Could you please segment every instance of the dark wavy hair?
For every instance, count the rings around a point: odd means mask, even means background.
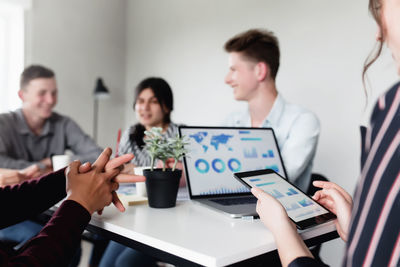
[[[382,52],[385,35],[382,23],[381,16],[382,0],[370,0],[369,3],[369,11],[378,25],[380,32],[382,36],[380,36],[381,40],[376,43],[373,49],[368,56],[364,63],[363,71],[362,73],[362,77],[364,89],[365,94],[368,100],[368,96],[367,92],[366,87],[367,72],[371,65],[378,59]]]
[[[164,124],[169,124],[171,121],[170,115],[173,109],[173,95],[172,90],[168,83],[164,79],[156,77],[150,77],[143,80],[136,86],[135,91],[135,96],[133,104],[133,109],[135,109],[135,106],[140,93],[146,89],[150,88],[153,92],[161,107],[164,113],[163,120]],[[137,123],[134,127],[133,131],[129,137],[131,144],[136,143],[140,149],[144,144],[144,134],[145,128],[143,124]]]

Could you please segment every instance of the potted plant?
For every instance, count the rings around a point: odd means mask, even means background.
[[[154,127],[149,131],[145,131],[145,148],[151,156],[151,168],[143,170],[143,174],[146,178],[146,186],[149,206],[155,208],[165,208],[174,207],[176,203],[176,199],[179,186],[180,179],[182,175],[182,170],[176,169],[177,162],[188,152],[185,148],[186,143],[183,137],[177,136],[173,138],[165,138],[162,134],[162,128]],[[167,168],[167,159],[174,158],[174,163],[172,168]],[[163,163],[163,168],[154,168],[156,160],[161,160]]]

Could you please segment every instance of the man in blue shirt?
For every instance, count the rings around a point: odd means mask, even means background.
[[[316,150],[320,129],[318,118],[311,112],[297,105],[288,103],[277,90],[275,82],[279,67],[280,55],[278,40],[271,31],[254,29],[238,34],[226,42],[224,48],[229,54],[229,71],[225,78],[225,82],[233,88],[234,98],[239,101],[245,101],[249,104],[246,110],[233,113],[227,118],[225,124],[229,126],[242,127],[272,127],[275,133],[288,176],[289,180],[295,183],[301,190],[307,191],[311,177],[312,165]]]

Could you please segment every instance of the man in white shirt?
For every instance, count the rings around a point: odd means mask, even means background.
[[[279,66],[280,51],[277,38],[270,31],[254,29],[238,34],[226,42],[224,48],[229,54],[229,71],[225,78],[225,82],[233,88],[234,98],[239,101],[244,101],[248,102],[248,108],[244,111],[233,113],[226,119],[226,125],[240,127],[272,127],[275,133],[288,176],[289,180],[297,185],[302,191],[307,191],[310,182],[313,160],[315,155],[320,129],[318,118],[311,112],[297,105],[291,104],[285,101],[281,94],[277,92],[275,81]]]

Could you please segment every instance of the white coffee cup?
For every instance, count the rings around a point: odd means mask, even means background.
[[[51,157],[53,158],[52,159],[53,171],[56,171],[67,166],[71,161],[71,159],[70,155],[55,155]]]
[[[136,194],[139,196],[147,197],[147,194],[145,182],[136,182]],[[143,171],[144,169],[148,169],[151,167],[147,166],[142,166],[144,167],[135,167],[134,170],[134,174],[137,175],[143,175]]]

